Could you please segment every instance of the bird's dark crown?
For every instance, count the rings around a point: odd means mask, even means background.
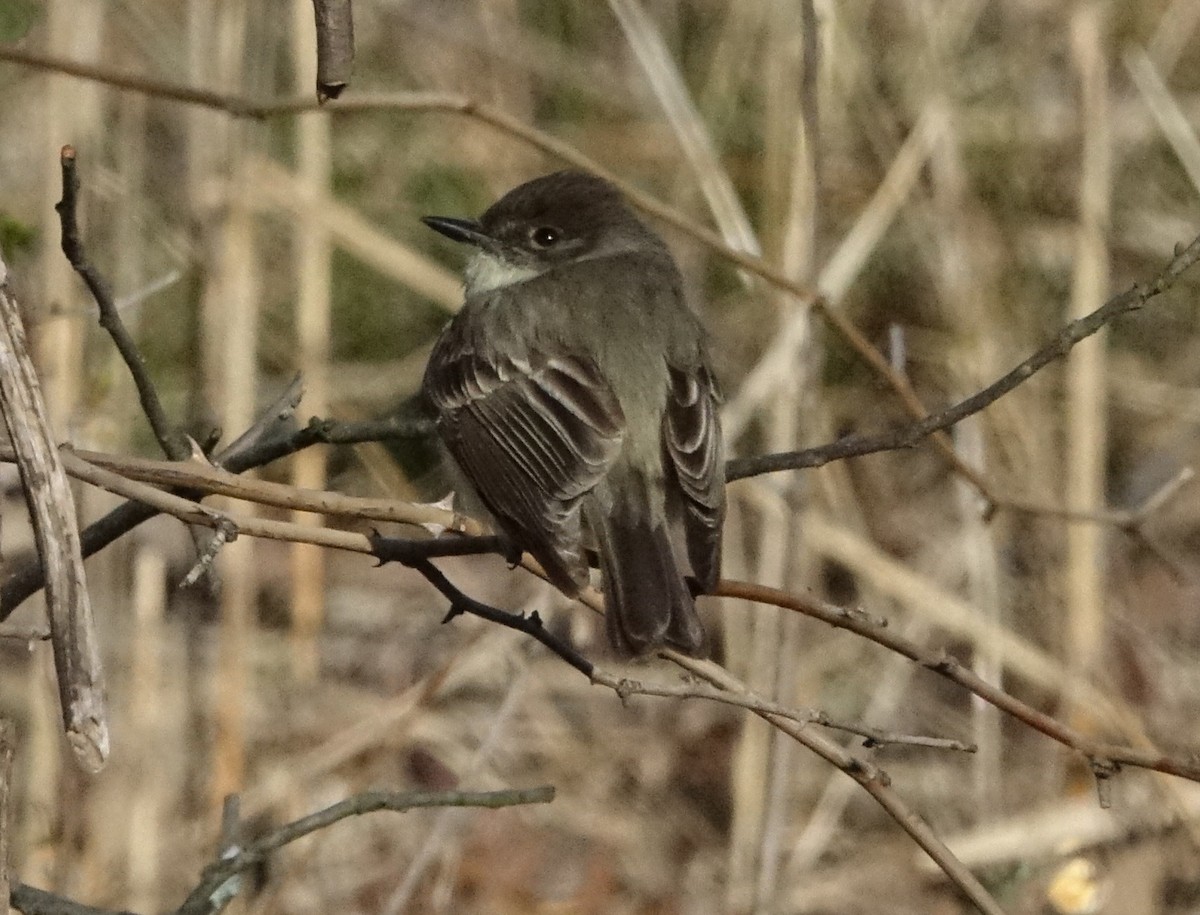
[[[550,261],[574,258],[615,242],[641,240],[650,234],[633,213],[616,187],[606,180],[580,172],[561,171],[532,180],[513,189],[489,208],[479,220],[481,231],[510,250],[514,249]]]

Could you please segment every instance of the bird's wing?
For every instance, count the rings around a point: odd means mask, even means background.
[[[709,369],[702,363],[686,370],[669,365],[670,386],[663,426],[665,449],[683,495],[684,526],[689,557],[695,576],[705,591],[712,591],[720,575],[722,529],[725,507],[723,449],[718,417],[719,391]]]
[[[552,351],[504,353],[473,337],[463,322],[454,321],[436,345],[425,376],[425,391],[439,414],[438,425],[446,445],[490,509],[523,549],[530,551],[545,567],[557,586],[572,593],[586,581],[587,567],[581,551],[578,500],[598,483],[620,449],[626,423],[617,398],[590,359]]]

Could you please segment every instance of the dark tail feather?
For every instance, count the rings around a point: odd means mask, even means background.
[[[628,655],[640,655],[666,645],[696,657],[705,653],[706,640],[691,593],[678,567],[664,526],[651,527],[645,519],[606,517],[590,519],[598,540],[603,589],[605,597],[607,628],[611,642],[617,650]]]

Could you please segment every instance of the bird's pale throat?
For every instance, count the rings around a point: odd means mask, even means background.
[[[468,262],[464,271],[464,282],[466,294],[471,297],[530,280],[541,274],[545,270],[527,265],[513,264],[487,251],[478,251]]]

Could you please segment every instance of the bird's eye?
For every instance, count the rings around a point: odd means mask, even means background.
[[[541,226],[533,229],[530,234],[530,238],[532,243],[535,247],[543,249],[550,248],[560,240],[560,233],[558,229],[548,226]]]

